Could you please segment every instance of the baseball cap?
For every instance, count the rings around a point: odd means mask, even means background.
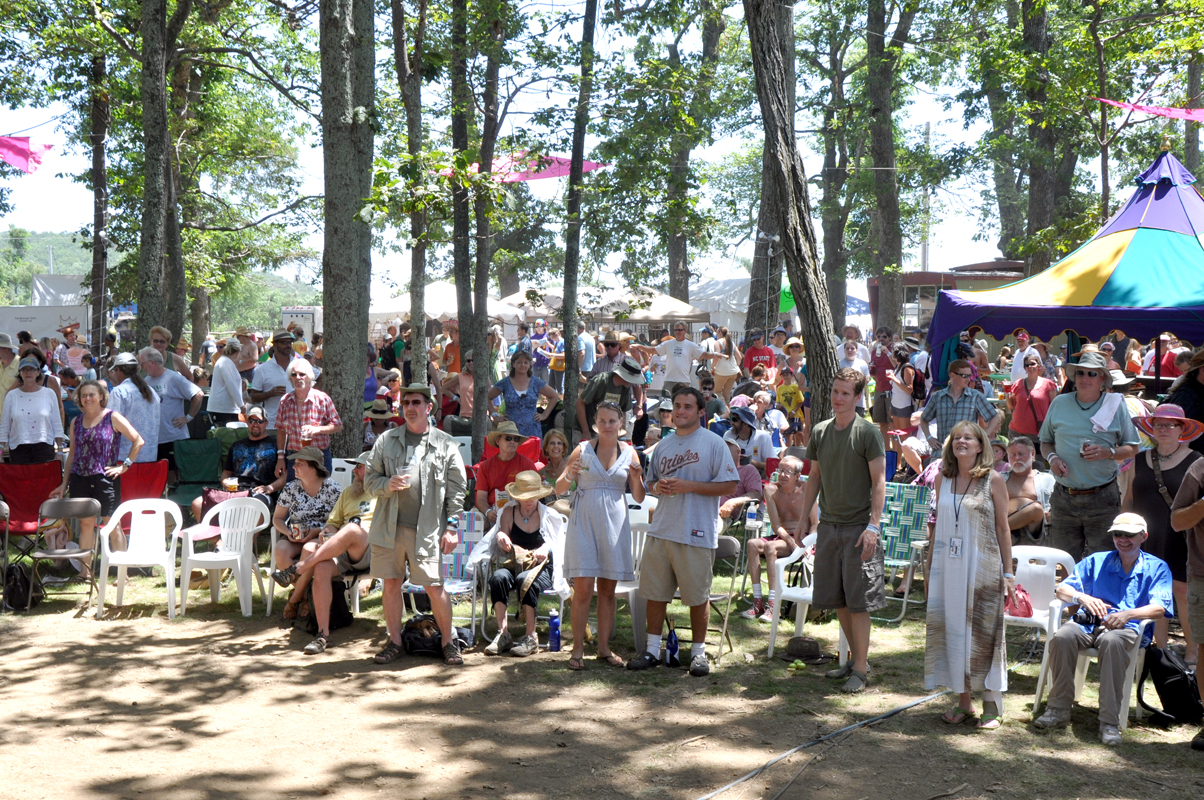
[[[248,420],[252,417],[257,417],[266,421],[266,413],[263,407],[257,406],[252,406],[245,412],[245,416]]]
[[[1147,532],[1147,525],[1145,519],[1141,516],[1135,513],[1127,512],[1119,515],[1115,518],[1108,532],[1121,532],[1133,534]]]

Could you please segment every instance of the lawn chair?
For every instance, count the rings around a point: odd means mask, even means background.
[[[201,495],[204,487],[215,487],[219,484],[222,468],[222,442],[217,439],[187,439],[176,441],[173,447],[180,481],[168,494],[168,498],[179,505],[181,509],[190,509],[192,501]]]
[[[616,584],[615,595],[617,599],[626,598],[632,618],[633,637],[636,643],[644,641],[646,633],[646,601],[638,592],[640,567],[647,533],[650,526],[650,519],[658,504],[657,498],[651,495],[646,495],[643,503],[636,503],[630,494],[625,495],[628,504],[629,522],[632,532],[632,541],[634,572],[634,579],[630,581],[621,581]],[[616,626],[612,626],[612,637]]]
[[[29,465],[14,465],[0,463],[0,496],[7,506],[4,546],[4,563],[6,567],[9,562],[10,534],[26,538],[25,542],[18,545],[17,558],[25,557],[35,546],[39,522],[39,508],[62,483],[62,463],[56,460],[48,463]]]
[[[1005,614],[1004,622],[1005,630],[1008,625],[1037,629],[1045,634],[1046,644],[1058,625],[1053,618],[1061,611],[1063,604],[1055,598],[1054,592],[1057,583],[1056,570],[1060,565],[1068,576],[1074,573],[1075,561],[1066,551],[1039,546],[1019,545],[1012,547],[1012,557],[1018,562],[1014,571],[1016,585],[1023,586],[1029,595],[1033,610],[1033,617],[1017,617]],[[1047,646],[1043,651],[1034,701],[1034,709],[1038,709],[1043,694],[1048,660]]]
[[[482,609],[480,630],[483,638],[487,641],[492,640],[486,630],[487,623],[492,618],[488,592],[484,590],[487,582],[494,569],[496,562],[492,557],[484,562],[484,567],[477,576],[480,583],[480,594],[482,602]],[[565,597],[555,590],[555,581],[552,587],[543,591],[540,597],[555,597],[558,604],[558,613],[564,621],[564,603]],[[564,559],[554,560],[553,571],[562,570],[564,565],[560,563]],[[517,590],[514,594],[514,599],[521,604],[521,596]],[[536,619],[548,619],[548,615],[540,616],[537,609]],[[544,512],[560,515],[549,507]],[[466,564],[471,553],[470,547],[465,558]],[[478,541],[485,538],[483,534]]]
[[[269,525],[266,507],[258,500],[251,498],[233,498],[218,503],[204,515],[199,525],[185,531],[185,541],[181,561],[180,587],[181,595],[181,616],[186,612],[190,570],[194,568],[207,569],[212,603],[220,601],[220,569],[229,568],[233,571],[243,616],[251,617],[251,576],[256,577],[262,597],[270,604],[254,554],[253,543],[256,534]],[[211,527],[215,518],[219,529],[218,544],[214,551],[197,553],[193,550],[195,541],[205,537],[205,529]],[[192,532],[200,532],[202,536],[193,536]]]
[[[475,510],[459,512],[457,520],[457,530],[460,540],[451,554],[442,554],[443,589],[450,597],[455,598],[467,595],[470,599],[469,630],[476,631],[476,602],[479,590],[484,585],[479,576],[474,576],[467,568],[469,556],[476,544],[485,536],[484,516]],[[407,579],[402,586],[403,597],[410,596],[412,608],[416,614],[416,609],[413,605],[413,596],[426,593],[425,587],[413,583]]]
[[[919,605],[926,605],[926,600],[920,601],[910,600],[911,586],[918,568],[922,569],[924,561],[923,553],[927,545],[927,526],[929,514],[930,491],[927,487],[887,482],[881,526],[881,538],[885,556],[885,567],[890,570],[890,576],[885,582],[890,585],[899,569],[905,569],[906,580],[903,598],[895,598],[888,592],[887,600],[901,600],[902,607],[899,615],[892,619],[874,618],[879,620],[894,623],[900,622],[905,616],[909,602]]]
[[[176,607],[175,569],[177,544],[175,532],[183,528],[180,508],[172,501],[155,498],[130,500],[121,503],[99,534],[101,549],[101,564],[98,591],[97,619],[103,615],[109,570],[110,566],[117,566],[116,605],[121,606],[129,567],[161,567],[165,572],[169,619],[174,619]],[[119,526],[129,529],[126,550],[112,550],[110,536]],[[166,461],[161,461],[164,475],[166,480]],[[174,528],[168,529],[168,520],[174,522]],[[128,525],[122,524],[128,515]]]
[[[51,519],[64,520],[74,520],[93,519],[95,536],[99,538],[101,507],[99,501],[92,498],[61,498],[45,500],[38,509],[38,531],[43,530],[43,523]],[[96,559],[96,541],[90,551],[84,551],[78,548],[62,549],[35,548],[28,554],[31,562],[31,585],[40,582],[37,573],[39,562],[46,561],[60,562],[77,559],[91,567]],[[96,570],[90,570],[88,598],[86,605],[90,604],[93,590],[97,588],[97,577]],[[33,591],[28,599],[32,600]],[[40,533],[35,537],[42,538]]]
[[[159,461],[135,463],[121,476],[120,484],[122,504],[133,500],[162,498],[166,488],[168,473],[168,461],[164,459]]]
[[[813,597],[811,583],[812,579],[813,559],[810,554],[817,540],[817,534],[812,533],[803,538],[802,547],[796,549],[787,557],[777,559],[775,563],[775,584],[778,593],[777,601],[773,604],[768,652],[768,658],[772,658],[775,648],[781,608],[785,602],[793,602],[795,615],[795,636],[801,636]],[[790,565],[802,562],[802,580],[799,586],[789,586],[786,574]]]

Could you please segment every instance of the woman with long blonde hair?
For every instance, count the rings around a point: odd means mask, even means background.
[[[1008,500],[1005,478],[993,469],[993,453],[986,432],[974,422],[957,422],[943,446],[941,471],[934,485],[936,525],[929,544],[925,687],[947,687],[960,694],[959,704],[941,717],[945,723],[957,725],[976,717],[971,692],[982,692],[984,709],[977,726],[988,731],[1002,725],[1002,692],[1007,691],[1007,660],[1004,626],[1005,599],[1014,596],[1010,531],[1007,520]]]

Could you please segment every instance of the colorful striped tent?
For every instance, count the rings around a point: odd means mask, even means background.
[[[1167,330],[1197,346],[1204,344],[1204,199],[1194,185],[1195,179],[1171,153],[1163,152],[1137,180],[1137,188],[1129,202],[1086,243],[1045,271],[1015,283],[984,291],[940,291],[928,338],[941,353],[941,345],[973,325],[1000,340],[1022,326],[1037,337],[1046,340],[1068,330],[1095,341],[1115,329],[1144,342]]]

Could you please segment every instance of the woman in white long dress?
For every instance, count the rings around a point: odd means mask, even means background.
[[[1004,631],[1004,609],[1007,596],[1014,596],[1010,532],[1007,521],[1008,498],[1005,479],[993,469],[993,453],[984,430],[970,421],[956,423],[944,445],[941,472],[935,483],[936,528],[929,550],[925,688],[947,687],[960,694],[959,705],[942,716],[944,722],[957,725],[976,716],[971,693],[982,692],[983,709],[978,728],[997,729],[1002,721],[1002,692],[1007,691],[1007,664]]]

